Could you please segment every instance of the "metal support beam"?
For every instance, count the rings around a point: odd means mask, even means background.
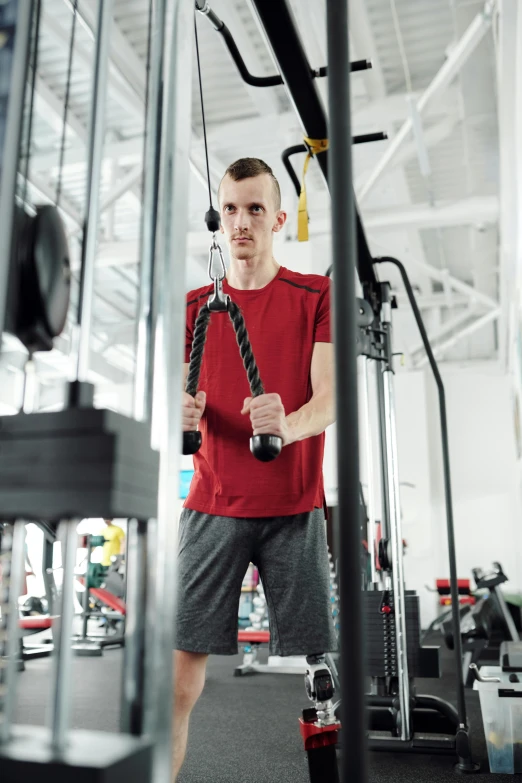
[[[463,339],[470,336],[480,329],[498,319],[500,312],[500,308],[497,308],[476,319],[472,324],[464,328],[447,340],[434,348],[433,352],[436,358],[440,358],[445,353]],[[415,368],[419,369],[427,364],[429,360],[427,356],[415,363]]]
[[[482,11],[478,13],[460,40],[455,44],[446,60],[429,85],[417,102],[417,110],[421,115],[429,103],[448,86],[481,41],[491,25],[496,0],[487,0]],[[364,186],[356,192],[360,204],[364,201],[386,169],[398,150],[411,133],[413,128],[411,115],[404,123],[373,170]]]

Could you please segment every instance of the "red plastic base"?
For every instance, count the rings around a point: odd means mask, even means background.
[[[305,721],[299,717],[301,735],[304,741],[305,751],[320,747],[324,747],[337,744],[338,738],[338,732],[341,728],[341,723],[339,722],[326,726],[318,726],[314,723]]]

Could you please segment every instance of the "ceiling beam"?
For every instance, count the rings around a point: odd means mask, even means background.
[[[454,45],[445,61],[417,102],[417,110],[421,115],[429,103],[449,85],[469,58],[490,28],[495,4],[495,0],[487,0],[485,6],[475,17],[461,38]],[[363,202],[389,165],[398,150],[413,131],[413,121],[411,115],[405,121],[398,132],[390,142],[385,152],[375,166],[363,187],[357,189],[357,196],[359,203]]]
[[[453,202],[438,202],[434,207],[428,203],[407,205],[402,208],[394,208],[377,211],[364,211],[364,224],[367,231],[372,232],[409,229],[421,229],[438,228],[465,225],[476,225],[497,223],[499,216],[499,202],[497,196],[486,196],[469,198]]]

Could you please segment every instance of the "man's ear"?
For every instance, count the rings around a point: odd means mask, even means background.
[[[282,229],[286,222],[287,218],[287,213],[282,210],[279,210],[276,216],[276,221],[273,227],[273,232],[277,233]]]

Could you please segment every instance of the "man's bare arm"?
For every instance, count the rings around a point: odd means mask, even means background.
[[[286,421],[289,437],[285,445],[317,435],[325,431],[327,427],[335,421],[334,357],[334,344],[317,342],[314,346],[311,364],[311,381],[313,395],[309,402],[296,411],[286,416]]]

